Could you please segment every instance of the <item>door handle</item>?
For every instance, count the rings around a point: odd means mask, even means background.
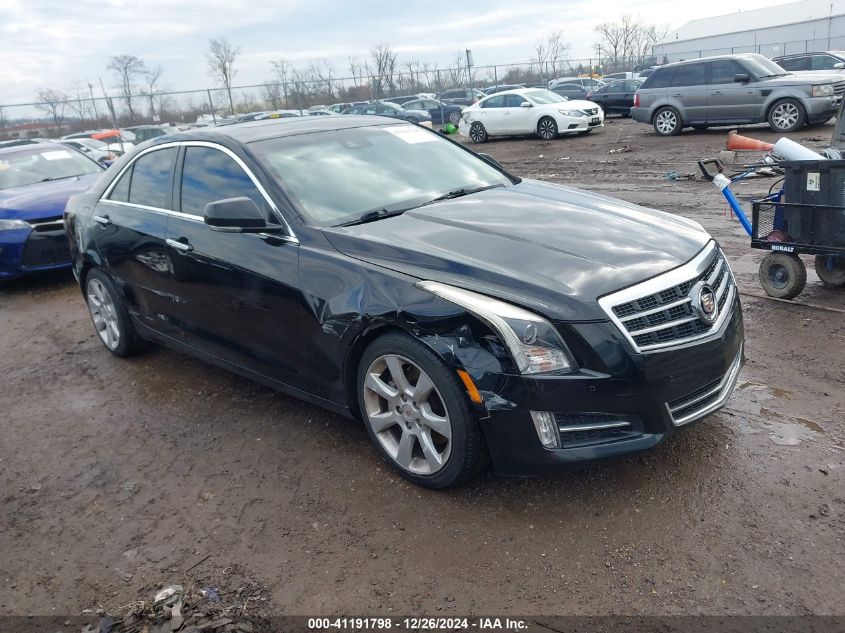
[[[112,223],[108,215],[103,216],[93,216],[93,220],[102,226],[107,226],[112,224]]]
[[[166,239],[165,241],[167,245],[171,247],[180,252],[186,253],[192,251],[193,247],[189,243],[181,241],[170,239]]]
[[[715,95],[719,95],[724,94],[720,91],[714,91],[709,94]]]
[[[671,96],[675,97],[683,97],[683,93],[676,93]]]

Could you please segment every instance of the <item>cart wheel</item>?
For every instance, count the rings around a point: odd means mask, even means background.
[[[845,257],[819,255],[815,257],[815,269],[820,279],[826,286],[835,287],[845,287]],[[832,261],[832,266],[827,265],[829,257]]]
[[[770,252],[764,258],[760,265],[759,274],[760,283],[765,292],[770,296],[783,299],[792,299],[802,292],[806,284],[806,268],[799,256],[780,252]]]

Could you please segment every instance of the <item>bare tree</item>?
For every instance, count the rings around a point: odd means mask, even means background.
[[[52,89],[43,89],[38,91],[37,96],[39,102],[35,107],[49,115],[60,134],[62,125],[64,118],[64,112],[66,104],[68,100],[68,95],[62,92]]]
[[[278,79],[281,84],[283,100],[287,104],[289,91],[288,88],[289,75],[291,68],[291,66],[289,62],[283,58],[277,60],[271,61],[271,65]]]
[[[322,59],[311,65],[311,73],[314,77],[316,81],[325,86],[326,93],[329,98],[332,98],[334,94],[334,83],[333,78],[334,70],[327,60]]]
[[[5,130],[8,124],[8,119],[5,113],[5,110],[3,106],[0,106],[0,139],[4,138],[6,134]]]
[[[660,42],[666,35],[669,29],[667,25],[645,24],[640,18],[624,15],[619,22],[610,22],[601,24],[594,29],[599,37],[598,47],[600,54],[605,56],[605,68],[611,70],[627,70],[632,68],[650,55],[654,45]]]
[[[83,124],[90,111],[90,104],[86,94],[85,88],[76,79],[68,90],[68,100],[67,105],[75,116],[79,121],[80,129],[85,129]]]
[[[534,61],[536,61],[540,78],[542,79],[544,67],[549,55],[547,41],[544,37],[536,41],[534,47]]]
[[[392,95],[395,93],[394,75],[396,66],[397,56],[387,44],[379,43],[371,48],[370,55],[372,63],[370,70],[373,82],[373,90],[375,98],[380,98],[384,96],[386,90],[389,89]]]
[[[145,87],[147,91],[149,101],[150,113],[151,120],[156,120],[155,105],[154,100],[161,77],[163,73],[163,69],[161,65],[157,65],[146,70],[144,74],[145,82]]]
[[[236,60],[241,51],[240,47],[234,47],[224,38],[218,39],[212,38],[209,42],[209,50],[207,56],[209,71],[213,78],[220,82],[226,90],[228,97],[230,113],[234,115],[234,103],[232,95],[232,84],[237,72],[234,66]]]
[[[552,76],[556,76],[558,71],[558,64],[565,59],[569,52],[569,44],[567,43],[561,30],[558,30],[548,34],[546,47],[548,60],[552,66]]]
[[[447,87],[456,87],[464,84],[465,70],[463,65],[465,61],[464,53],[457,52],[453,58],[449,68],[444,71],[446,74],[446,82],[450,85]]]
[[[277,110],[284,108],[284,99],[280,83],[271,80],[271,81],[262,86],[262,97],[271,109]]]
[[[358,58],[354,56],[348,56],[348,67],[351,74],[352,75],[353,85],[356,89],[359,87],[359,83],[363,83],[363,79],[365,75],[364,67]]]
[[[107,67],[110,70],[117,76],[119,83],[119,88],[126,102],[129,113],[130,120],[134,121],[134,111],[132,105],[132,99],[133,85],[136,77],[144,72],[145,68],[143,60],[136,56],[123,54],[111,57]]]

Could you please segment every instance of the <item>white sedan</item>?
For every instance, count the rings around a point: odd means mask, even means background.
[[[603,126],[604,113],[599,105],[589,101],[569,100],[545,89],[516,89],[496,93],[463,110],[459,128],[460,133],[476,143],[483,143],[491,136],[536,134],[545,139],[553,139],[563,133],[586,133],[597,127]]]

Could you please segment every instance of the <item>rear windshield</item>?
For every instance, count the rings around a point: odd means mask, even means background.
[[[40,145],[36,146],[22,146],[19,151],[0,154],[0,189],[5,189],[102,172],[102,167],[75,150],[65,147],[57,147],[50,145]]]

